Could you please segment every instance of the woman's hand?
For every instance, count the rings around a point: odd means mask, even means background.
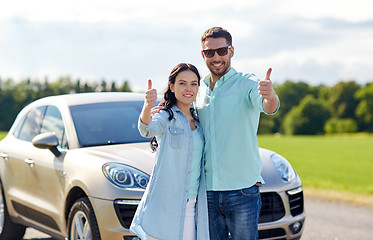
[[[145,93],[145,99],[143,108],[141,113],[140,116],[141,121],[145,124],[149,124],[151,121],[152,115],[151,110],[154,104],[156,104],[157,98],[157,93],[156,89],[152,89],[152,82],[149,78],[148,83],[148,89]]]
[[[152,88],[152,82],[150,78],[148,81],[148,89],[145,93],[145,107],[146,107],[150,109],[156,104],[157,98],[157,90]]]

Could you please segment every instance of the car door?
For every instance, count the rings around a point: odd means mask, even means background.
[[[33,172],[33,182],[38,183],[31,186],[30,190],[34,193],[34,197],[39,198],[39,204],[36,204],[33,208],[41,214],[43,222],[42,223],[53,230],[59,231],[63,227],[63,210],[65,195],[65,174],[63,165],[65,153],[68,147],[62,115],[57,107],[49,105],[46,109],[39,133],[54,132],[60,142],[58,147],[62,154],[61,156],[57,157],[50,151],[46,149],[41,149],[34,147],[29,153],[29,158],[32,159],[34,165]]]
[[[20,214],[27,217],[30,213],[29,208],[30,204],[36,201],[35,194],[32,186],[36,185],[34,166],[29,154],[34,147],[31,141],[36,135],[40,133],[41,122],[46,107],[39,107],[30,110],[17,125],[13,135],[9,137],[6,152],[2,153],[7,155],[5,177],[7,190],[10,201],[15,210]]]

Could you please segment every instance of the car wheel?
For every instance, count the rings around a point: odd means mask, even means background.
[[[97,221],[93,209],[89,200],[85,197],[84,197],[77,200],[73,205],[70,211],[68,219],[69,235],[69,240],[82,240],[80,239],[89,240],[101,240]]]
[[[25,233],[26,227],[22,225],[12,222],[8,213],[3,190],[1,182],[0,183],[0,240],[10,240],[8,239],[16,240],[22,240]]]

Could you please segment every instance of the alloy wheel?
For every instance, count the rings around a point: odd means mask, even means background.
[[[71,234],[70,239],[73,240],[91,240],[92,237],[89,221],[85,213],[81,211],[77,211],[75,214],[71,227]]]

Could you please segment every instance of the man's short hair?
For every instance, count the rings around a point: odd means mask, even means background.
[[[201,44],[203,45],[207,38],[225,38],[227,42],[228,45],[232,45],[232,37],[230,33],[227,30],[220,27],[212,27],[204,32],[201,38]]]

